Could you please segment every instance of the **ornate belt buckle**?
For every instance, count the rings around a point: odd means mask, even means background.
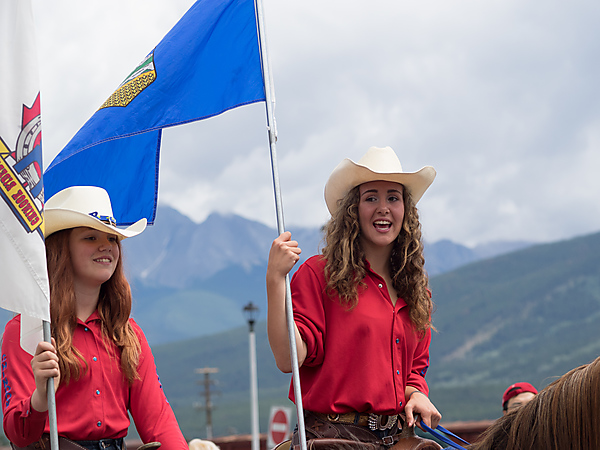
[[[368,419],[368,423],[370,431],[381,430],[381,431],[393,428],[397,421],[397,415],[390,416],[378,415],[370,412]]]

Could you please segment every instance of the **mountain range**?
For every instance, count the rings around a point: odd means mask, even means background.
[[[257,268],[264,269],[271,243],[277,236],[277,231],[261,223],[238,216],[213,213],[202,223],[196,223],[172,208],[161,205],[158,209],[156,223],[136,238],[123,241],[125,248],[130,276],[146,287],[187,288],[211,278],[220,272],[236,267],[248,273]],[[487,258],[529,246],[531,242],[520,241],[487,243],[471,248],[446,240],[425,245],[428,274],[432,276],[480,259]],[[289,227],[294,239],[298,241],[303,251],[300,262],[318,252],[322,243],[322,234],[319,227],[307,228]]]
[[[260,317],[265,317],[266,299],[264,280],[268,254],[272,242],[277,236],[277,230],[235,215],[212,214],[201,224],[196,223],[170,207],[160,207],[157,213],[158,220],[141,235],[123,241],[126,265],[134,296],[134,316],[143,327],[151,344],[169,342],[222,331],[245,323],[242,311],[243,306],[251,302],[261,308]],[[529,246],[531,242],[495,242],[471,248],[446,240],[433,243],[425,243],[426,267],[431,276],[445,272],[475,261]],[[303,250],[300,262],[319,252],[323,240],[320,228],[289,228]]]

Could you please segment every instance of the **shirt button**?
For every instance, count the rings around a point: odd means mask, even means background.
[[[383,288],[383,284],[381,283],[379,283],[378,286],[379,288]]]
[[[396,343],[399,343],[399,338],[397,338],[396,341]]]
[[[100,391],[98,390],[96,390],[96,395],[100,395]]]
[[[98,421],[97,424],[98,427],[101,427],[102,423],[101,421]]]
[[[89,330],[86,326],[84,329],[86,332],[89,331]]]
[[[399,406],[402,406],[402,402],[399,402]]]
[[[397,372],[398,376],[400,373],[400,371],[398,369]]]
[[[93,357],[93,361],[97,362],[95,361],[97,361],[97,357]]]

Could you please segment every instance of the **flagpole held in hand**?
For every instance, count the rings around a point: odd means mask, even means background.
[[[59,444],[57,428],[57,420],[56,407],[54,378],[49,378],[47,382],[47,392],[48,408],[49,420],[50,440],[51,450],[59,450]],[[50,322],[43,320],[43,333],[44,341],[51,342],[51,333]]]
[[[267,48],[262,0],[255,0],[259,41],[265,93],[267,120],[273,181],[277,219],[278,233],[283,233],[285,229],[276,151],[277,132],[274,114],[275,98],[269,59]],[[302,399],[294,324],[289,274],[288,274],[285,281],[286,287],[285,309],[292,368],[292,378],[297,415],[299,440],[301,450],[307,450]]]

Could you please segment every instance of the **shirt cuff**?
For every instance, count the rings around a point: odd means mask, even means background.
[[[416,389],[427,396],[429,395],[429,389],[427,384],[424,379],[422,383],[421,383],[416,380],[409,380],[407,384],[407,388],[409,386],[414,388]]]
[[[28,418],[34,421],[45,421],[48,416],[48,411],[40,412],[34,409],[31,404],[31,398],[28,398],[24,404],[24,408],[25,412],[23,415],[24,418]]]

